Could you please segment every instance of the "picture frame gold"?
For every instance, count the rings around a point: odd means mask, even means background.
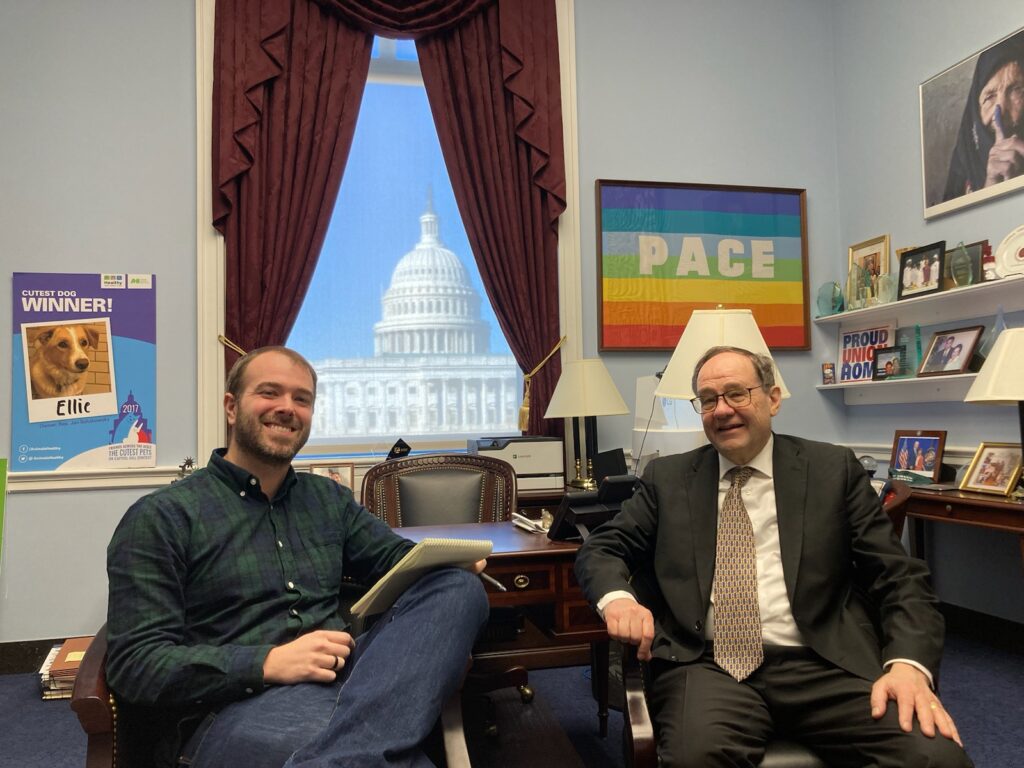
[[[890,274],[890,236],[885,234],[850,246],[848,250],[848,271],[855,264],[866,270],[874,281],[879,275]]]
[[[318,475],[332,479],[339,484],[348,488],[354,491],[354,463],[348,462],[325,462],[314,464],[309,466],[309,472]]]
[[[1020,443],[981,442],[959,486],[959,490],[1008,496],[1015,490],[1022,471],[1022,448]]]

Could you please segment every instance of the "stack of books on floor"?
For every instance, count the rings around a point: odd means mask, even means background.
[[[93,635],[81,637],[70,638],[63,643],[52,647],[39,671],[43,699],[70,699],[79,667],[86,650],[93,639]]]

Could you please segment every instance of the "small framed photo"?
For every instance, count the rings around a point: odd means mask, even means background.
[[[991,247],[988,240],[982,240],[968,245],[958,244],[946,252],[943,267],[942,291],[974,284],[984,281],[984,271],[983,267],[984,257],[991,253]]]
[[[894,435],[892,454],[890,460],[890,474],[894,471],[914,475],[926,482],[937,482],[940,475],[941,465],[946,437],[946,431],[906,430],[897,430]]]
[[[906,346],[895,346],[878,348],[874,350],[874,365],[872,375],[872,381],[883,381],[889,379],[904,377],[907,375],[906,367]]]
[[[867,272],[873,284],[877,281],[878,275],[889,274],[890,250],[890,240],[889,235],[882,235],[848,247],[849,259],[848,270],[856,264]]]
[[[945,251],[945,241],[939,241],[928,245],[901,252],[897,285],[897,300],[939,292],[942,288],[942,276]]]
[[[976,347],[984,330],[984,326],[979,325],[957,329],[935,332],[923,356],[917,374],[919,376],[945,375],[962,373],[967,371]]]
[[[835,363],[827,362],[822,364],[822,385],[828,385],[835,384],[836,381],[835,376]]]
[[[1008,495],[1013,492],[1021,475],[1022,465],[1022,449],[1020,444],[989,442],[982,442],[976,452],[959,486],[959,490],[1004,495]]]
[[[334,462],[330,463],[316,464],[309,467],[311,473],[330,478],[340,485],[353,489],[354,487],[354,463],[347,463]]]

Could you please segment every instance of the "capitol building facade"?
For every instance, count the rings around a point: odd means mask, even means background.
[[[420,241],[398,262],[382,300],[382,319],[374,325],[374,357],[313,361],[319,377],[311,438],[319,442],[354,442],[366,437],[405,438],[422,435],[473,436],[516,433],[522,388],[522,374],[513,356],[489,354],[489,324],[480,317],[481,298],[474,288],[460,259],[440,242],[438,218],[429,204],[421,219]]]

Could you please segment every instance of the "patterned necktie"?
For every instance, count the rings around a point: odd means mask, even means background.
[[[740,682],[759,667],[763,660],[763,649],[757,587],[756,553],[752,525],[742,500],[741,489],[754,471],[749,467],[736,467],[729,471],[732,481],[719,514],[714,581],[714,658],[717,664]]]

